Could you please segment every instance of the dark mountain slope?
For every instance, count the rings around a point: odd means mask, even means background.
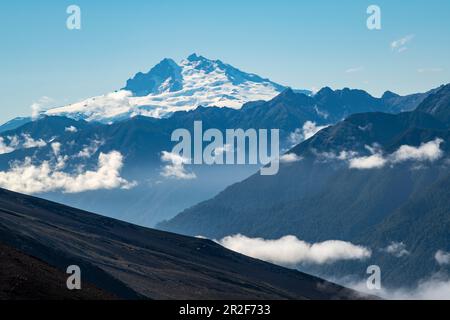
[[[334,239],[347,241],[372,247],[374,254],[372,263],[382,266],[386,273],[384,279],[391,285],[411,285],[434,271],[437,265],[433,255],[439,250],[449,250],[445,228],[435,228],[441,221],[444,227],[450,215],[448,197],[445,190],[450,188],[448,177],[449,168],[450,134],[446,118],[437,117],[433,114],[446,114],[447,87],[426,99],[417,111],[395,115],[379,113],[356,114],[332,127],[327,128],[290,151],[302,157],[302,161],[282,165],[278,174],[274,176],[253,176],[228,188],[213,199],[199,204],[181,213],[173,219],[159,225],[160,229],[191,235],[201,235],[215,239],[239,233],[252,237],[277,238],[291,234],[307,241],[314,242]],[[338,158],[357,151],[359,157],[368,157],[377,152],[386,158],[401,147],[406,145],[418,148],[424,143],[439,139],[443,141],[440,146],[443,155],[436,161],[405,161],[366,170],[350,169],[348,160]],[[408,262],[402,263],[381,251],[393,241],[403,242],[411,252]],[[321,274],[325,270],[334,275],[358,272],[364,274],[365,266],[354,264],[340,269],[332,267],[307,270]],[[441,108],[426,109],[429,100],[436,102]]]
[[[81,267],[83,279],[122,298],[183,299],[341,299],[358,297],[354,292],[302,273],[286,269],[234,253],[208,240],[196,239],[144,228],[71,208],[40,199],[0,190],[0,241],[28,255],[36,257],[60,270],[64,270],[69,265],[77,264]]]
[[[442,121],[447,123],[450,127],[450,83],[449,85],[444,86],[438,91],[435,94],[428,96],[418,108],[419,111],[428,113],[434,116]]]
[[[429,95],[434,93],[442,88],[440,87],[433,89],[428,91],[424,93],[417,93],[404,96],[399,95],[390,91],[385,92],[382,97],[384,104],[388,105],[388,112],[393,113],[397,113],[415,110]]]
[[[107,300],[116,299],[114,296],[85,283],[83,285],[81,290],[69,291],[66,286],[66,282],[68,275],[35,258],[26,255],[16,250],[2,244],[0,244],[0,300],[40,300],[44,299],[59,300]]]

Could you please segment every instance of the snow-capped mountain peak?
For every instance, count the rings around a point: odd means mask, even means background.
[[[118,91],[110,93],[65,106],[51,109],[46,111],[46,115],[62,115],[73,118],[91,121],[109,122],[140,115],[160,118],[177,111],[190,110],[202,106],[229,107],[239,109],[247,102],[259,100],[270,100],[287,88],[254,74],[244,72],[219,60],[211,60],[194,53],[177,64],[174,60],[166,58],[159,63],[146,73],[139,72],[126,82],[126,86]]]

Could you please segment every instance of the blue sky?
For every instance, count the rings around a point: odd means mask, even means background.
[[[122,88],[127,79],[139,71],[147,71],[164,57],[170,57],[178,61],[194,52],[229,63],[245,71],[254,73],[291,87],[308,89],[329,86],[333,88],[351,87],[364,89],[377,96],[388,89],[403,94],[427,90],[450,81],[450,1],[434,0],[397,1],[331,0],[301,1],[297,0],[260,1],[168,0],[147,0],[111,1],[89,0],[57,1],[53,0],[31,1],[14,0],[0,3],[0,38],[2,43],[0,53],[0,123],[20,115],[30,115],[30,105],[45,96],[51,98],[50,105],[57,106]],[[66,8],[73,3],[81,7],[82,13],[82,31],[71,31],[66,28]],[[366,8],[372,4],[380,5],[382,16],[382,30],[371,31],[366,28]],[[391,42],[404,38],[410,39],[402,52],[391,48]]]

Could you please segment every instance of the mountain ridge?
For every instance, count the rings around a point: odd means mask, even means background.
[[[85,170],[97,170],[99,155],[117,151],[122,155],[123,165],[120,175],[129,182],[137,181],[137,185],[131,189],[97,190],[75,194],[58,191],[36,193],[48,199],[100,213],[105,212],[113,217],[148,226],[152,226],[161,221],[172,217],[184,209],[215,195],[231,184],[243,180],[257,171],[260,166],[224,166],[202,167],[186,166],[187,170],[196,174],[197,178],[189,181],[161,177],[161,170],[165,164],[161,159],[161,152],[172,150],[174,144],[170,138],[172,131],[179,128],[185,128],[192,132],[194,121],[202,121],[204,129],[215,128],[223,132],[228,128],[257,129],[280,129],[280,146],[284,151],[306,138],[304,125],[308,123],[313,130],[338,122],[348,114],[363,111],[383,111],[391,109],[381,101],[360,90],[347,89],[334,91],[329,88],[323,90],[319,96],[310,96],[287,89],[271,100],[248,102],[239,109],[211,107],[199,107],[193,110],[174,112],[170,117],[156,118],[141,115],[108,124],[78,120],[57,116],[46,116],[27,123],[17,128],[0,133],[4,146],[0,159],[0,173],[7,178],[14,164],[23,164],[29,157],[33,165],[41,167],[46,160],[49,164],[58,163],[51,144],[60,143],[60,155],[68,157],[62,170],[68,174],[77,175],[81,166]],[[16,140],[25,140],[25,137],[44,140],[45,146],[31,148],[13,147]],[[11,187],[11,180],[5,180],[2,187]]]
[[[347,119],[325,129],[288,151],[296,155],[299,160],[281,165],[278,175],[271,177],[252,176],[227,188],[216,196],[181,212],[174,218],[157,226],[161,229],[184,234],[200,234],[209,238],[220,239],[226,236],[241,234],[251,237],[274,239],[291,234],[311,243],[336,239],[373,247],[374,255],[369,263],[380,265],[384,271],[386,284],[391,286],[402,285],[409,286],[439,270],[434,254],[439,250],[450,251],[444,240],[449,238],[445,231],[450,222],[449,200],[445,197],[448,180],[450,145],[450,134],[447,118],[438,116],[449,110],[448,99],[448,85],[426,98],[415,111],[397,114],[373,113],[354,114]],[[309,268],[300,265],[300,270],[306,270],[322,276],[353,274],[365,275],[362,264],[348,262],[343,267]],[[402,243],[411,251],[410,259],[390,257],[384,250],[391,242]],[[402,228],[401,221],[407,221],[407,225],[416,230],[414,235]],[[420,220],[407,217],[421,216],[428,225],[422,225]],[[432,198],[439,206],[433,206]]]

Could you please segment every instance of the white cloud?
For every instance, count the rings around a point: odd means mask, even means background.
[[[103,143],[102,141],[98,140],[91,140],[90,145],[85,145],[82,150],[78,152],[76,156],[80,158],[88,158],[95,154]]]
[[[319,109],[317,105],[315,105],[314,109],[317,114],[317,115],[326,120],[327,119],[328,119],[330,115],[329,114],[328,112],[324,111]]]
[[[316,122],[308,121],[306,122],[305,122],[302,128],[299,128],[290,134],[289,138],[288,138],[291,145],[293,146],[297,145],[302,142],[309,139],[315,135],[317,133],[323,129],[329,127],[327,126],[317,126]]]
[[[195,179],[196,177],[195,173],[187,171],[184,167],[185,164],[189,164],[191,160],[177,154],[169,152],[163,151],[161,157],[161,161],[170,163],[165,165],[161,174],[163,176],[167,178],[173,178],[182,180],[186,180]]]
[[[312,95],[318,94],[316,93],[320,91],[320,88],[315,86],[314,86],[313,87],[312,86],[310,90],[312,93]]]
[[[70,126],[65,128],[65,132],[75,133],[79,130],[74,126]]]
[[[32,148],[38,148],[43,147],[47,145],[47,143],[41,139],[37,140],[35,140],[28,134],[23,134],[22,136],[24,140],[23,145],[23,146],[25,149]]]
[[[450,265],[450,253],[440,250],[438,251],[437,251],[435,255],[435,259],[439,265],[443,266],[444,265]]]
[[[31,116],[33,120],[37,119],[44,108],[50,105],[54,101],[52,98],[45,96],[44,96],[40,98],[30,106],[31,110]]]
[[[54,154],[56,157],[59,156],[61,149],[61,143],[57,142],[53,142],[51,145],[52,150]]]
[[[233,147],[231,144],[226,144],[222,147],[218,147],[214,149],[214,156],[218,158],[223,157],[224,154],[230,153],[234,152]]]
[[[402,288],[391,289],[383,288],[380,290],[370,290],[368,289],[365,281],[357,282],[343,282],[337,281],[335,282],[340,283],[347,287],[366,294],[375,295],[388,300],[450,300],[450,281],[447,277],[437,274],[429,278],[421,281],[420,280],[416,287],[412,289]]]
[[[260,238],[251,238],[241,235],[236,235],[223,238],[218,243],[229,249],[251,257],[281,265],[288,266],[293,266],[304,263],[307,264],[323,264],[332,263],[341,260],[362,260],[371,257],[371,251],[365,247],[354,245],[348,242],[334,240],[311,244],[300,240],[294,236],[286,236],[276,240],[267,240]]]
[[[406,44],[407,44],[413,40],[415,36],[416,35],[410,34],[412,35],[408,35],[400,39],[391,42],[391,49],[400,53],[406,50],[407,50]]]
[[[347,69],[345,72],[346,73],[356,73],[360,72],[364,70],[364,67],[360,66],[361,67],[356,67]]]
[[[363,170],[381,168],[388,164],[394,164],[408,161],[425,162],[432,162],[438,160],[443,156],[443,152],[440,148],[440,145],[445,141],[439,138],[426,143],[422,143],[419,147],[415,147],[407,145],[404,145],[400,147],[392,154],[384,156],[379,148],[365,147],[371,151],[372,155],[359,157],[354,153],[344,158],[338,158],[341,160],[347,160],[349,163],[349,168]]]
[[[367,169],[380,168],[384,167],[387,162],[387,160],[383,158],[384,157],[380,154],[375,154],[370,156],[356,157],[349,160],[349,167],[352,169],[359,169],[363,170]]]
[[[391,157],[391,161],[395,163],[407,161],[411,160],[420,161],[428,161],[432,162],[442,157],[443,153],[439,146],[445,141],[439,138],[438,138],[433,141],[427,143],[423,143],[418,147],[414,147],[406,145],[400,147],[397,151],[393,153]]]
[[[58,157],[57,163],[53,166],[49,161],[45,161],[38,165],[33,164],[31,158],[27,157],[23,163],[17,162],[13,164],[9,171],[0,171],[0,186],[13,191],[31,194],[57,191],[61,191],[67,193],[77,193],[87,191],[103,189],[113,189],[117,188],[128,189],[134,187],[136,183],[128,181],[119,176],[123,165],[123,157],[118,151],[113,151],[107,154],[101,153],[98,159],[98,165],[96,171],[87,171],[80,173],[74,175],[60,171],[60,168],[67,157]],[[53,143],[52,147],[55,153],[59,152],[57,144]]]
[[[419,73],[438,73],[443,71],[443,69],[441,68],[421,68],[416,71]]]
[[[23,134],[19,136],[16,135],[12,136],[7,136],[6,139],[4,137],[0,137],[0,154],[5,154],[13,152],[19,149],[39,148],[48,145],[43,139],[35,140],[28,134]],[[5,140],[9,140],[9,144],[7,141]]]
[[[392,243],[382,250],[382,251],[386,252],[398,258],[400,258],[408,255],[411,253],[407,250],[406,249],[406,245],[402,242],[390,242]]]
[[[291,163],[301,161],[303,158],[294,153],[287,153],[289,154],[285,154],[280,157],[280,162],[283,163]]]
[[[15,149],[15,148],[10,145],[7,145],[3,137],[0,137],[0,154],[5,154],[10,153],[16,150]]]
[[[18,136],[16,135],[12,136],[7,136],[7,137],[10,142],[10,147],[15,148],[17,148],[20,144],[21,143]]]
[[[303,128],[303,132],[304,140],[307,140],[314,136],[317,133],[323,129],[328,127],[328,125],[324,126],[317,126],[316,123],[309,121],[308,121],[304,124]]]

